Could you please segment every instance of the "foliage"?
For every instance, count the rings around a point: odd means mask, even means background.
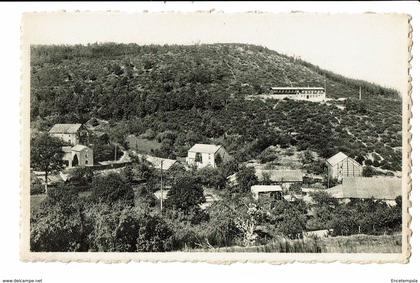
[[[62,141],[57,138],[49,136],[48,133],[43,133],[33,137],[31,140],[30,165],[34,170],[45,171],[45,184],[49,183],[48,182],[48,173],[56,171],[61,169],[65,166],[62,158],[64,154],[62,150]]]
[[[91,168],[87,167],[77,167],[73,168],[68,179],[71,184],[80,189],[84,189],[89,188],[92,182],[93,178],[93,171]]]
[[[117,161],[123,154],[123,153],[121,149],[117,146],[109,144],[103,143],[96,143],[93,145],[94,161],[96,163],[104,161],[112,161],[116,159]]]
[[[82,211],[83,207],[83,203],[79,200],[75,189],[66,185],[60,185],[59,187],[48,190],[47,197],[42,203],[38,214],[31,216],[31,228],[30,245],[31,251],[53,251],[57,252],[76,251],[82,251],[87,249],[86,234],[86,227]]]
[[[99,175],[94,177],[92,184],[92,200],[99,203],[104,203],[111,204],[117,201],[123,201],[129,204],[133,204],[134,194],[133,189],[129,185],[119,174],[111,173],[104,176]]]
[[[166,205],[174,209],[178,209],[184,212],[188,212],[193,208],[206,201],[203,193],[203,189],[198,178],[187,174],[175,177],[174,183],[169,191],[167,196]]]
[[[236,174],[237,184],[238,182],[238,187],[241,192],[249,192],[251,187],[252,186],[257,184],[258,180],[255,174],[255,168],[253,167],[242,167]]]
[[[294,144],[301,150],[309,149],[318,153],[322,158],[328,158],[337,152],[342,151],[351,157],[368,158],[369,154],[375,151],[384,159],[375,166],[390,170],[401,170],[401,100],[396,92],[367,82],[345,78],[298,59],[288,57],[262,47],[243,44],[217,44],[186,46],[140,46],[133,44],[93,44],[86,46],[34,46],[31,50],[31,124],[39,130],[46,129],[55,123],[84,122],[93,116],[110,121],[110,138],[124,146],[126,137],[130,134],[153,136],[162,141],[162,148],[156,150],[155,154],[162,157],[183,156],[194,143],[222,138],[224,146],[241,161],[255,157],[269,146],[278,144],[284,148]],[[326,77],[327,93],[330,98],[349,97],[344,110],[337,109],[333,100],[330,105],[290,100],[278,102],[273,100],[243,99],[249,95],[267,93],[270,86],[289,85],[290,79],[302,86],[323,84]],[[160,134],[170,130],[175,134],[162,140]],[[363,89],[363,100],[357,100],[359,87]]]
[[[142,252],[161,252],[168,251],[172,249],[172,241],[173,231],[168,223],[161,217],[157,215],[151,215],[145,214],[141,215],[139,223],[139,229],[137,241],[137,251]]]
[[[125,203],[117,201],[111,204],[107,203],[98,203],[89,208],[87,212],[87,218],[92,226],[92,231],[88,237],[91,251],[106,252],[134,252],[136,249],[137,236],[138,236],[139,223],[134,210],[132,207],[127,207]]]
[[[226,185],[226,178],[223,174],[222,170],[218,168],[213,168],[208,166],[198,170],[197,175],[200,179],[200,181],[202,185],[209,188],[224,189]]]

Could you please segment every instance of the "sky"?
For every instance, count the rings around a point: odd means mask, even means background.
[[[408,46],[408,17],[400,14],[317,14],[299,13],[281,14],[259,13],[238,13],[234,14],[222,13],[144,13],[140,14],[111,12],[107,13],[81,12],[79,13],[47,13],[27,14],[23,21],[24,43],[33,44],[84,44],[98,42],[111,42],[149,44],[243,43],[261,45],[285,54],[298,57],[321,67],[348,77],[365,80],[396,89],[402,93],[407,92]]]

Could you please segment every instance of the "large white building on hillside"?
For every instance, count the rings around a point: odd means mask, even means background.
[[[196,144],[188,151],[188,155],[186,160],[188,165],[193,166],[197,166],[197,168],[203,168],[209,166],[214,168],[218,165],[217,163],[219,159],[222,163],[230,158],[230,156],[224,148],[224,147],[220,145],[206,144]]]
[[[326,90],[322,87],[271,87],[269,95],[264,95],[267,97],[277,99],[286,99],[286,98],[294,100],[301,100],[315,102],[321,102],[325,101],[326,97]]]

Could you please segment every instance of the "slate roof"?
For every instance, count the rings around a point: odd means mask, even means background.
[[[341,152],[338,153],[328,159],[327,160],[328,163],[333,166],[345,159],[349,157],[345,154]]]
[[[54,134],[54,133],[61,134],[72,134],[77,133],[80,128],[83,125],[81,124],[56,124],[50,129],[49,133]]]
[[[217,152],[221,147],[220,145],[206,144],[196,144],[188,151],[195,152],[204,153],[213,154]]]
[[[340,199],[354,198],[363,199],[373,198],[383,200],[394,200],[398,196],[402,195],[402,180],[397,177],[390,177],[381,176],[377,177],[343,177],[343,183],[331,188],[326,190],[332,197]]]

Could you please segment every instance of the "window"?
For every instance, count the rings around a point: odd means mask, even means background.
[[[202,161],[202,157],[201,153],[196,153],[195,156],[195,161],[201,163]]]
[[[87,161],[86,159],[85,164],[88,164],[88,160]]]

